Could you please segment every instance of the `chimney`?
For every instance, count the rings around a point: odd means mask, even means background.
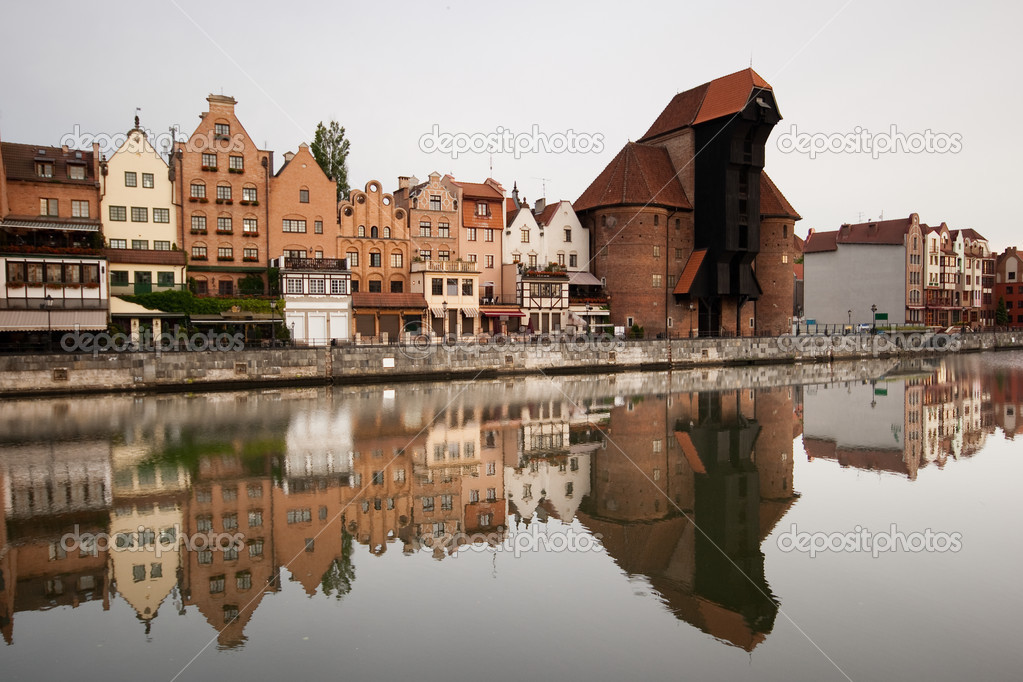
[[[398,189],[408,189],[410,186],[410,176],[398,176]]]
[[[515,206],[517,210],[520,206],[519,194],[517,187],[517,181],[513,185],[512,198]]]
[[[234,113],[235,104],[237,103],[235,99],[230,96],[210,94],[207,99],[211,112],[215,110],[223,112]]]
[[[546,206],[545,198],[540,198],[535,203],[535,207],[534,212],[537,214],[541,213],[545,210]]]
[[[62,148],[62,152],[66,155],[69,151],[69,149],[68,145],[64,144],[61,148]]]
[[[295,154],[294,152],[288,151],[284,153],[285,164],[289,162],[294,158]]]
[[[415,176],[411,176],[410,180],[410,184],[411,186],[415,186],[419,184],[419,179]]]

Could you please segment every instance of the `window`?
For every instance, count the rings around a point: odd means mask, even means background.
[[[490,228],[486,228],[484,231],[484,242],[494,242],[494,230]]]
[[[126,221],[127,217],[126,208],[125,206],[109,206],[108,212],[110,221]]]
[[[655,244],[652,248],[652,254],[654,258],[660,257],[660,246]]]
[[[441,197],[438,195],[430,195],[429,202],[430,210],[434,211],[438,211],[442,210],[441,201]]]
[[[289,277],[285,279],[286,285],[286,293],[291,294],[300,294],[304,293],[302,280],[297,277]]]
[[[309,279],[309,294],[315,294],[322,295],[326,293],[325,280],[318,278],[314,279]]]
[[[421,260],[426,261],[430,261],[432,257],[432,251],[428,249],[423,249],[419,252]]]
[[[527,261],[529,267],[537,267],[537,254],[529,254]]]
[[[462,278],[462,296],[473,296],[474,284],[472,278]]]
[[[466,232],[467,237],[467,241],[477,241],[477,228],[468,228]]]
[[[219,200],[232,200],[232,189],[230,185],[218,185],[216,192],[216,198]]]
[[[444,294],[443,285],[443,278],[432,278],[431,283],[431,291],[432,295],[436,296],[440,296]]]
[[[438,250],[438,260],[446,262],[450,260],[450,252],[446,250]]]
[[[383,228],[382,237],[385,239],[390,239],[391,237],[391,229],[388,225]]]
[[[193,245],[191,251],[191,255],[192,259],[197,260],[207,260],[207,247],[204,245]]]
[[[473,253],[467,255],[467,258],[468,262],[473,263],[477,263],[478,259],[478,258],[477,254]]]
[[[336,278],[331,280],[331,295],[345,295],[346,291],[345,280]]]
[[[478,201],[476,204],[476,210],[475,212],[476,216],[485,217],[490,216],[489,206],[487,202],[483,201]]]
[[[236,155],[230,155],[229,158],[229,169],[237,171],[242,171],[244,168],[244,157]]]
[[[110,248],[117,249],[127,249],[127,239],[110,239]]]
[[[252,247],[245,247],[243,250],[243,260],[252,262],[258,260],[258,248]]]
[[[132,171],[125,171],[124,176],[125,180],[124,181],[126,187],[137,187],[137,173]]]
[[[233,260],[233,247],[229,246],[222,246],[218,248],[218,260]]]
[[[309,203],[309,189],[299,189],[299,199],[300,203]]]
[[[431,225],[430,221],[420,221],[419,228],[419,237],[431,237]]]
[[[206,189],[205,184],[201,183],[192,183],[190,186],[190,197],[195,198],[206,198]]]
[[[112,270],[110,273],[112,286],[121,286],[129,284],[129,275],[128,271],[116,271]]]
[[[283,232],[290,233],[306,233],[306,221],[303,219],[284,219],[282,222]]]
[[[438,237],[446,238],[450,238],[450,227],[449,223],[443,222],[438,223]]]
[[[225,576],[220,575],[218,576],[211,576],[209,583],[209,590],[211,594],[218,593],[223,593],[225,588]]]
[[[448,296],[458,296],[458,278],[448,278],[446,281],[446,288]]]
[[[496,475],[496,463],[492,461],[487,462],[486,469],[486,476],[492,476]]]
[[[423,512],[434,511],[434,497],[421,497]]]
[[[148,250],[149,246],[148,240],[131,240],[131,248],[135,250]]]
[[[74,164],[67,167],[69,179],[78,180],[82,180],[86,179],[86,173],[85,166],[83,165]]]
[[[377,251],[369,253],[369,266],[374,268],[378,268],[382,266],[381,259],[381,253]]]
[[[158,280],[158,286],[165,287],[169,287],[174,286],[175,280],[174,272],[162,271],[157,272]]]
[[[403,268],[403,254],[400,252],[393,252],[391,255],[391,260],[390,264],[392,268]]]
[[[564,242],[570,243],[572,240],[572,233],[571,228],[565,228],[564,231]]]
[[[377,226],[371,226],[370,233],[370,237],[374,239],[378,238],[379,234]]]
[[[200,516],[196,518],[196,528],[198,532],[202,532],[204,533],[212,531],[212,517],[208,516]]]
[[[782,254],[782,262],[783,264],[787,264],[788,262],[788,254]]]
[[[243,218],[243,234],[250,235],[258,235],[258,224],[257,219],[253,218]]]
[[[323,220],[315,220],[314,223],[314,234],[323,234]],[[386,234],[385,233],[385,237],[390,235]]]
[[[143,188],[154,188],[154,175],[151,173],[142,173],[142,184]]]
[[[578,258],[577,254],[569,254],[569,267],[574,268],[578,267]]]
[[[153,208],[153,223],[170,223],[170,213],[169,209],[165,208]]]
[[[205,233],[207,228],[206,219],[206,215],[193,215],[191,218],[191,231],[194,233]]]
[[[134,207],[134,205],[131,209],[131,222],[148,222],[148,207]]]
[[[485,268],[494,268],[494,255],[485,255]]]
[[[558,253],[557,256],[557,263],[562,266],[566,265],[565,264],[565,254],[563,253]]]
[[[216,136],[229,136],[229,124],[223,123],[215,123],[214,131]]]
[[[154,250],[167,251],[171,250],[171,242],[166,240],[154,240]]]
[[[449,494],[442,494],[441,497],[441,510],[453,510],[453,495]]]
[[[248,542],[248,553],[251,558],[260,557],[263,555],[263,548],[264,542],[262,539],[259,539]]]
[[[39,215],[44,216],[58,216],[58,200],[54,198],[40,198],[40,211]]]
[[[530,243],[530,235],[528,229],[522,229],[520,235],[520,243]]]
[[[349,268],[353,268],[358,267],[359,263],[359,253],[356,251],[348,251],[346,255],[347,260],[347,264]]]
[[[291,524],[311,521],[311,508],[305,508],[303,509],[295,509],[287,511],[287,523]]]
[[[382,280],[376,279],[369,281],[369,292],[374,293],[382,293]]]
[[[233,230],[232,218],[229,216],[221,216],[217,218],[217,233],[231,233]]]
[[[496,501],[496,488],[487,488],[487,496],[486,498],[488,502],[492,502]]]
[[[217,157],[215,153],[203,153],[201,158],[202,168],[210,170],[217,170]]]
[[[242,200],[245,201],[253,202],[257,201],[257,192],[256,188],[252,187],[243,187],[242,190]]]
[[[53,178],[53,162],[35,162],[35,173],[37,177]]]
[[[222,518],[223,530],[233,530],[238,528],[238,522],[236,513],[224,514]]]

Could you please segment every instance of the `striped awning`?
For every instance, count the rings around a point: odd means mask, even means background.
[[[444,311],[443,307],[430,307],[431,314],[436,318],[444,318]]]
[[[461,310],[462,314],[466,317],[475,318],[479,316],[479,308],[462,308]]]
[[[32,310],[16,309],[14,310],[0,310],[0,331],[46,331],[50,328],[54,331],[71,331],[77,328],[84,331],[102,331],[107,329],[107,310],[51,310],[48,318],[47,310]]]
[[[0,227],[7,228],[45,229],[71,231],[98,232],[100,227],[99,223],[94,224],[46,221],[10,220],[4,220],[0,222]]]
[[[483,316],[488,317],[525,317],[525,314],[519,308],[489,308],[482,311]]]

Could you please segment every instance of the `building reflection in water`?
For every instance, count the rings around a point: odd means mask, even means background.
[[[730,645],[751,651],[772,631],[779,605],[767,581],[761,545],[798,497],[793,487],[793,439],[802,433],[807,456],[915,477],[919,468],[974,454],[997,425],[1009,438],[1017,434],[1023,393],[1020,373],[951,362],[911,376],[841,384],[679,392],[667,374],[514,379],[456,384],[420,384],[393,390],[367,387],[211,394],[202,396],[110,397],[100,411],[93,400],[11,401],[0,404],[0,514],[0,629],[8,645],[14,641],[14,614],[98,601],[105,610],[117,596],[130,605],[147,637],[158,635],[160,618],[197,611],[209,623],[221,648],[240,647],[256,607],[282,589],[343,600],[359,584],[352,552],[361,545],[369,555],[427,552],[441,561],[478,533],[495,543],[533,524],[576,521],[600,537],[607,554],[624,572],[649,584],[676,617]],[[157,551],[158,542],[212,534],[243,534],[244,543],[226,552],[196,547]],[[117,550],[105,552],[89,546],[66,551],[60,538],[74,531],[109,534]]]

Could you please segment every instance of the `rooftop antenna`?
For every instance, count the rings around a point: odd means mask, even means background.
[[[487,176],[493,178],[493,156],[494,155],[490,154],[489,161],[489,176]]]
[[[862,211],[860,212],[858,212],[858,222],[862,223],[863,221],[863,217],[864,215]]]
[[[537,177],[532,178],[535,179],[540,179],[542,182],[542,198],[546,199],[546,182],[553,180],[549,178]]]
[[[141,111],[141,107],[136,107],[135,110],[135,128],[139,130],[140,124],[140,120],[139,115]]]

